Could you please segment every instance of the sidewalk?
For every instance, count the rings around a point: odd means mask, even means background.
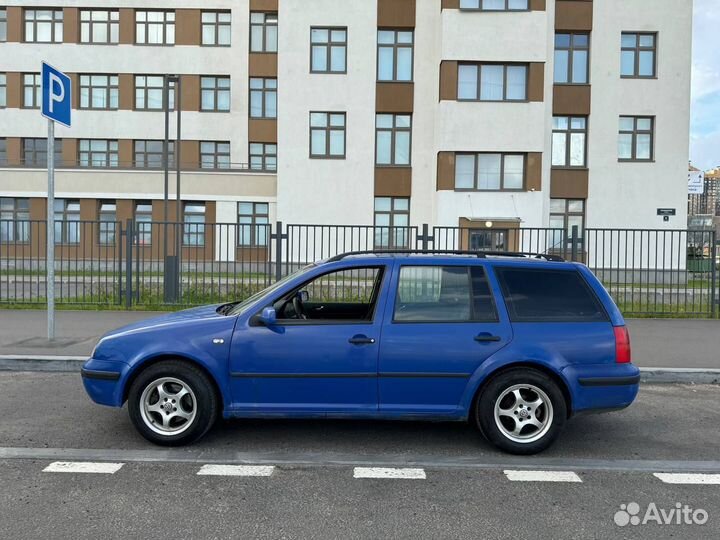
[[[50,344],[46,339],[46,312],[39,310],[0,310],[0,356],[16,355],[44,357],[49,356],[88,356],[98,339],[103,333],[123,325],[158,315],[152,312],[108,311],[57,311],[56,316],[56,340]],[[701,368],[720,369],[720,320],[672,319],[631,319],[628,323],[631,335],[633,360],[639,367],[676,368]]]

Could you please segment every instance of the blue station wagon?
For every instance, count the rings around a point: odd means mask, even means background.
[[[185,310],[127,326],[103,336],[81,371],[86,392],[99,404],[121,408],[127,400],[130,419],[144,438],[161,445],[179,445],[196,441],[210,429],[219,414],[226,418],[357,418],[471,421],[489,441],[506,452],[528,455],[544,450],[557,438],[567,419],[578,413],[626,408],[638,393],[639,369],[631,363],[629,336],[622,315],[600,282],[586,266],[546,255],[445,252],[358,252],[341,255],[307,266],[244,301]]]

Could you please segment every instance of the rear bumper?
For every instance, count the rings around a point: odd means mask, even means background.
[[[634,364],[598,364],[596,365],[582,365],[568,366],[563,372],[566,379],[570,382],[573,414],[589,412],[597,412],[622,409],[631,405],[636,398],[639,390],[640,372]]]
[[[81,374],[84,387],[91,400],[96,403],[108,406],[118,407],[122,406],[123,400],[122,390],[123,386],[121,382],[129,367],[126,363],[122,362],[92,359],[91,357],[84,365],[81,370]]]

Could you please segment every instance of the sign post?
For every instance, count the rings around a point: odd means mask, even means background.
[[[48,119],[47,155],[48,173],[47,216],[47,247],[46,266],[47,308],[47,330],[48,340],[53,340],[55,336],[55,256],[54,189],[55,150],[54,131],[54,123],[57,122],[70,128],[71,122],[71,81],[68,76],[43,61],[41,72],[41,85],[42,91],[41,114]]]

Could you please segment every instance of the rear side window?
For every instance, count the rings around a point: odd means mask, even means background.
[[[500,267],[495,269],[507,307],[511,321],[516,322],[588,322],[608,320],[605,312],[592,290],[576,270],[554,270]]]
[[[394,322],[466,322],[497,321],[497,315],[483,267],[453,266],[403,266],[400,271],[398,289],[394,313]]]

